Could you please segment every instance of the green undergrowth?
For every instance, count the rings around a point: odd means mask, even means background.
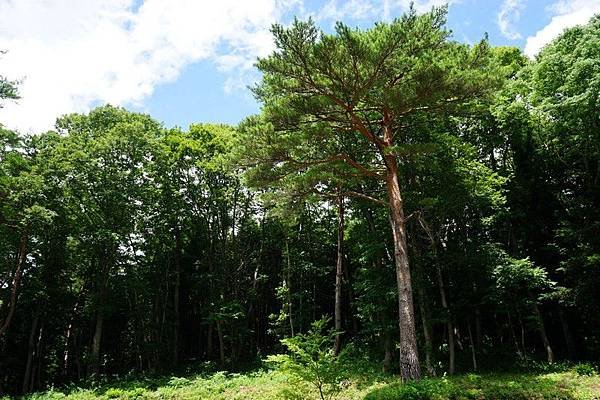
[[[407,384],[400,383],[396,377],[373,372],[369,373],[362,372],[340,382],[339,391],[330,399],[341,400],[511,400],[544,400],[548,399],[567,400],[600,400],[600,377],[595,371],[585,367],[573,367],[569,371],[529,374],[471,374],[452,377],[430,378]],[[153,399],[264,400],[310,400],[320,398],[315,388],[281,371],[259,370],[242,374],[220,372],[189,377],[180,377],[118,381],[94,387],[74,387],[60,391],[52,390],[23,397],[19,400]]]

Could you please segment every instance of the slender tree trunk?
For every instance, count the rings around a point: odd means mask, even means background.
[[[33,391],[37,388],[39,389],[41,386],[41,379],[40,379],[42,368],[42,354],[44,326],[44,321],[43,318],[40,322],[39,332],[37,340],[35,352],[34,359],[37,358],[37,366],[33,366],[30,378],[29,391]]]
[[[435,370],[433,364],[433,343],[432,339],[433,335],[432,328],[429,318],[429,314],[425,302],[425,294],[422,285],[419,285],[417,290],[418,294],[418,300],[422,322],[424,339],[425,341],[425,362],[427,373],[431,376],[436,376]]]
[[[286,242],[287,268],[285,281],[287,288],[287,299],[286,297],[287,303],[288,313],[290,328],[291,337],[295,336],[293,317],[292,295],[291,290],[292,290],[291,285],[291,260],[289,248],[289,242],[287,239]]]
[[[535,302],[533,306],[534,311],[537,321],[538,328],[540,335],[542,341],[547,354],[547,361],[552,364],[555,360],[553,351],[546,333],[545,325],[540,311],[538,306]]]
[[[0,337],[6,332],[10,325],[15,312],[17,299],[17,294],[27,254],[28,233],[28,229],[26,226],[22,231],[19,243],[19,248],[16,267],[12,282],[9,302],[8,307],[8,313],[2,324],[0,326]]]
[[[525,328],[523,323],[523,319],[520,312],[518,312],[519,322],[521,337],[520,335],[521,341],[521,346],[523,354],[523,356],[525,356],[527,352],[526,349],[525,332]]]
[[[471,323],[469,322],[467,326],[468,328],[469,339],[471,352],[473,368],[473,371],[476,372],[478,368],[477,367],[477,361],[475,345],[471,328]]]
[[[27,393],[30,389],[30,384],[31,376],[32,364],[35,348],[35,339],[37,328],[39,321],[39,317],[37,313],[32,322],[32,324],[28,342],[28,349],[25,373],[24,374],[22,388],[22,393]]]
[[[77,301],[72,311],[66,331],[65,335],[63,357],[63,364],[62,373],[64,377],[68,375],[70,356],[69,349],[69,345],[73,330],[73,326],[77,312],[79,301]]]
[[[384,332],[384,351],[383,368],[383,372],[387,373],[390,371],[394,352],[393,346],[393,342],[391,333],[386,329]]]
[[[450,311],[443,277],[442,273],[441,268],[436,260],[436,272],[440,294],[441,303],[443,308],[446,313],[446,325],[448,337],[449,359],[449,367],[448,371],[449,375],[453,375],[455,372],[455,340],[454,329],[452,321],[452,316]],[[437,260],[437,251],[433,250],[435,254]]]
[[[173,297],[174,310],[174,314],[173,351],[172,357],[174,366],[178,364],[179,347],[179,336],[180,314],[180,286],[181,264],[181,235],[178,227],[176,228],[175,235],[175,255],[174,259],[175,267],[175,281]]]
[[[577,355],[576,352],[576,347],[568,323],[566,316],[565,316],[563,307],[559,303],[558,308],[558,313],[563,333],[567,347],[567,352],[569,360],[576,360]]]
[[[338,196],[338,221],[337,256],[336,270],[335,293],[335,328],[336,332],[334,348],[334,354],[338,355],[341,349],[342,329],[342,301],[343,297],[342,295],[343,277],[344,273],[343,268],[343,247],[344,225],[344,198],[340,193]],[[342,192],[338,187],[338,192]]]
[[[91,356],[90,373],[92,375],[97,374],[99,370],[100,356],[100,347],[103,329],[104,316],[103,303],[97,312],[96,317],[95,329],[92,342]]]
[[[425,342],[425,365],[428,375],[432,376],[436,375],[433,363],[433,334],[429,311],[427,304],[425,289],[425,274],[422,262],[421,261],[421,252],[418,243],[413,246],[415,261],[413,267],[416,274],[416,283],[417,297],[420,313],[423,331],[423,335]]]
[[[514,343],[515,348],[517,353],[523,357],[524,355],[524,349],[522,353],[521,350],[519,346],[512,321],[512,319],[510,311],[508,311],[507,314],[508,318],[508,322],[510,335]]]
[[[103,268],[100,285],[99,300],[97,308],[96,320],[94,334],[92,339],[91,358],[91,362],[89,370],[89,374],[97,374],[99,371],[101,342],[103,331],[103,326],[105,314],[105,307],[107,303],[108,287],[108,283],[111,267],[111,263],[108,256],[100,257],[100,262],[104,263]],[[103,251],[110,251],[107,249],[103,249]]]
[[[387,169],[386,180],[389,202],[391,224],[395,249],[394,253],[396,265],[396,275],[398,291],[400,346],[400,371],[403,381],[421,378],[415,327],[411,277],[407,249],[407,243],[403,205],[400,189],[396,156],[392,154],[385,154],[386,165]],[[385,136],[391,146],[391,129],[388,125]]]

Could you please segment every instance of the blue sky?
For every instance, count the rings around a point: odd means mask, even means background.
[[[158,86],[152,96],[145,101],[143,106],[136,109],[146,111],[169,126],[176,125],[186,127],[193,122],[222,122],[235,124],[248,115],[259,111],[259,105],[245,87],[238,87],[229,93],[225,91],[226,74],[219,71],[215,63],[210,60],[204,60],[189,66],[183,70],[178,80],[172,83]],[[460,3],[449,5],[448,25],[452,30],[454,39],[462,42],[473,43],[481,39],[487,33],[492,44],[497,45],[509,45],[524,48],[527,38],[549,23],[551,15],[544,10],[550,2],[536,0],[525,2],[520,20],[515,23],[515,29],[521,34],[521,38],[511,39],[504,36],[497,25],[497,16],[503,0],[464,0]],[[345,18],[344,22],[352,26],[368,27],[380,18]],[[308,3],[310,10],[319,10],[326,2],[321,0]],[[332,22],[321,23],[323,29],[330,30]]]
[[[337,19],[351,26],[369,27],[376,21],[392,19],[406,10],[411,0],[221,0],[217,3],[207,0],[99,0],[75,2],[68,0],[0,0],[0,49],[9,50],[0,60],[0,75],[21,80],[22,99],[0,109],[0,123],[25,133],[34,133],[51,128],[57,116],[71,112],[85,112],[99,104],[109,103],[148,113],[168,126],[186,127],[192,122],[221,122],[235,124],[248,115],[258,112],[259,107],[246,87],[260,78],[252,64],[257,56],[264,56],[273,49],[268,28],[273,22],[288,24],[295,15],[303,19],[311,15],[324,30],[330,31]],[[595,13],[600,12],[600,0],[454,0],[449,3],[448,25],[455,40],[470,43],[478,41],[487,33],[492,44],[518,46],[533,58],[541,47],[567,27],[586,22]],[[443,0],[414,1],[418,12],[447,2]]]

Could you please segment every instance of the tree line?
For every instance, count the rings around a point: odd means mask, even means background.
[[[555,360],[597,359],[600,355],[600,103],[600,18],[594,17],[587,25],[569,29],[529,61],[517,48],[491,46],[486,39],[472,46],[452,41],[445,26],[446,8],[419,15],[412,11],[393,21],[362,30],[338,23],[333,33],[325,34],[310,20],[272,28],[277,50],[256,63],[263,78],[252,90],[262,105],[262,112],[234,126],[205,124],[169,129],[146,115],[107,105],[87,113],[59,117],[54,130],[28,137],[0,127],[0,392],[28,392],[92,377],[129,373],[160,373],[208,361],[218,368],[239,368],[281,350],[280,340],[307,331],[321,316],[332,316],[335,332],[334,353],[351,344],[405,380],[447,372],[474,371],[538,359]],[[14,82],[0,78],[0,100],[18,97]]]

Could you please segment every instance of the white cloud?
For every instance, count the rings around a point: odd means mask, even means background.
[[[441,6],[447,4],[457,3],[461,0],[360,0],[329,0],[319,11],[315,17],[319,21],[327,20],[332,21],[336,21],[345,20],[349,18],[355,20],[366,20],[370,19],[383,20],[389,20],[401,15],[401,14],[409,9],[411,3],[413,3],[415,10],[420,13],[430,11],[432,7]]]
[[[357,0],[341,1],[341,5],[337,0],[330,0],[323,6],[316,17],[320,20],[325,20],[338,21],[350,18],[357,20],[368,18],[371,18],[379,13],[378,7],[371,0]]]
[[[553,16],[549,24],[540,30],[534,35],[527,38],[526,46],[524,51],[529,57],[533,57],[538,54],[541,49],[553,39],[558,36],[567,28],[587,23],[593,15],[600,12],[600,0],[561,0],[549,5],[548,10]]]
[[[200,60],[209,59],[216,62],[220,69],[234,76],[233,82],[239,80],[243,71],[251,71],[255,57],[268,54],[272,48],[272,40],[268,30],[297,0],[256,0],[248,1],[228,0],[208,1],[186,0],[146,0],[137,8],[134,0],[2,0],[0,4],[0,48],[9,52],[0,58],[0,73],[12,79],[21,79],[20,92],[22,99],[15,103],[7,103],[0,111],[0,121],[8,127],[33,132],[51,128],[57,116],[70,112],[85,112],[100,101],[115,104],[139,104],[152,93],[156,85],[176,80],[183,67]]]
[[[522,0],[504,0],[497,16],[497,24],[502,34],[507,38],[513,40],[519,39],[523,36],[515,29],[514,25],[520,18],[521,11],[524,7]]]

